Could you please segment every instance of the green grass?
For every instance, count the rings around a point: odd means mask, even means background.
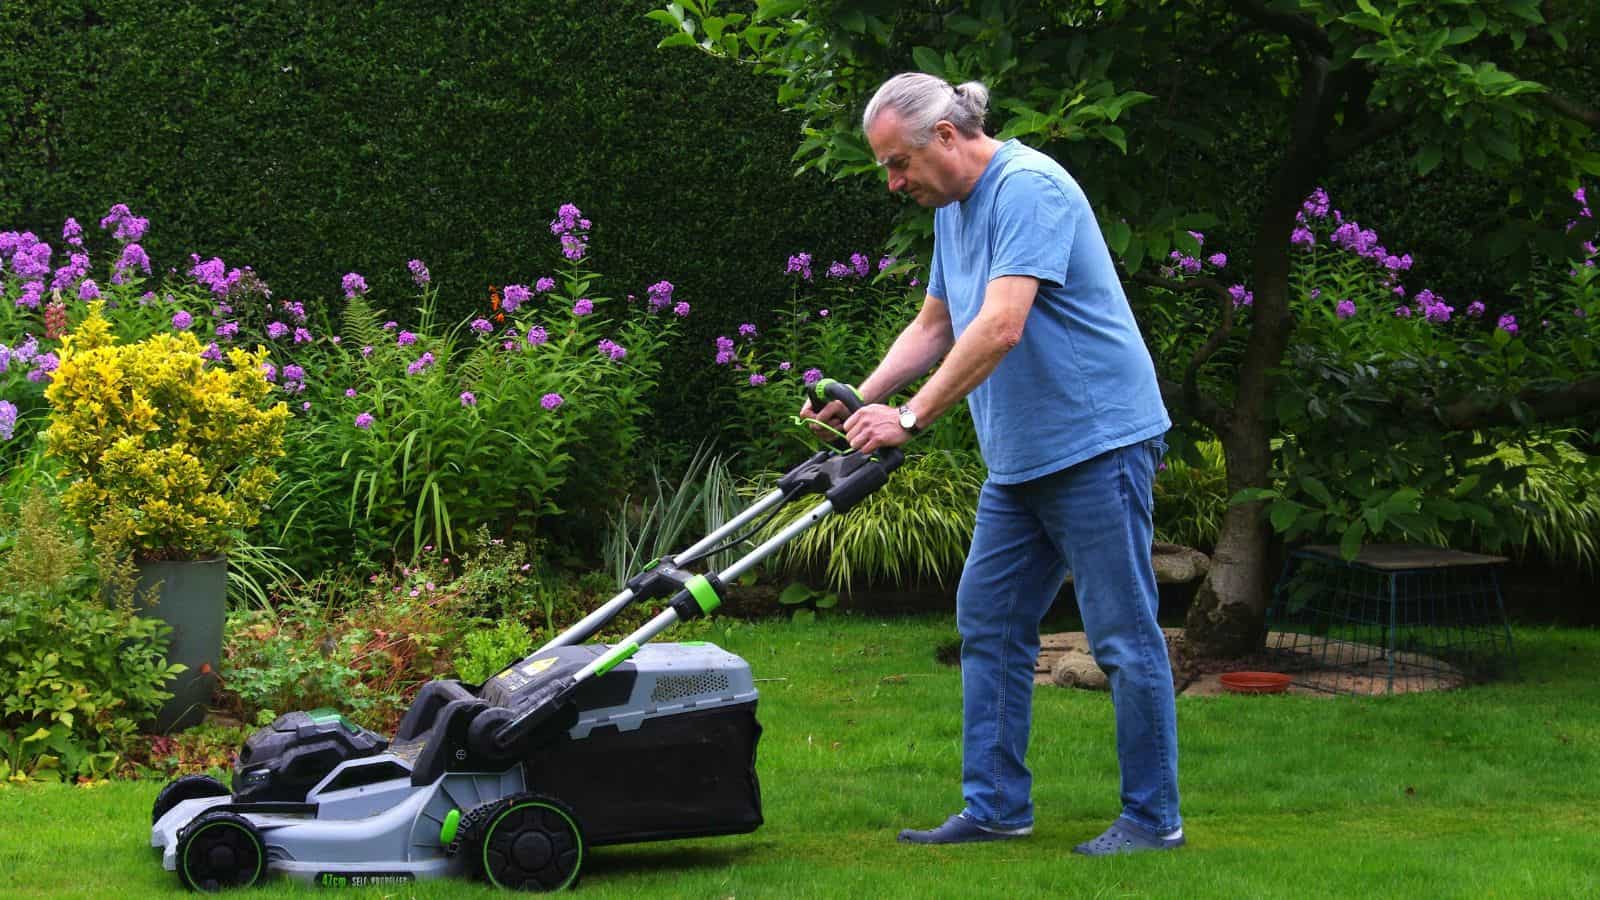
[[[896,828],[934,825],[959,806],[959,675],[934,661],[934,647],[954,636],[949,618],[888,620],[837,615],[811,627],[770,622],[707,635],[750,661],[760,682],[763,734],[759,764],[767,824],[750,836],[597,849],[586,863],[580,897],[1103,897],[1600,896],[1600,682],[1594,678],[1600,631],[1518,629],[1521,679],[1445,694],[1334,700],[1288,696],[1180,698],[1181,776],[1189,847],[1174,853],[1096,860],[1071,856],[1071,846],[1098,833],[1118,812],[1111,712],[1107,696],[1053,688],[1038,691],[1032,752],[1038,824],[1032,839],[996,845],[928,849],[895,844]],[[0,789],[0,895],[129,898],[173,895],[181,890],[147,845],[148,809],[160,784],[134,781],[86,789],[51,785]],[[488,896],[478,885],[436,882],[358,896]],[[298,897],[304,890],[277,882],[249,897]]]

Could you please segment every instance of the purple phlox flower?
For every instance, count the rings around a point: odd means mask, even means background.
[[[1514,336],[1518,331],[1518,327],[1515,316],[1511,314],[1504,314],[1497,320],[1497,328]]]
[[[1467,306],[1466,313],[1469,317],[1476,318],[1481,317],[1485,311],[1485,304],[1480,301],[1474,301]]]
[[[749,377],[749,385],[753,387],[765,385],[768,382],[766,376],[758,373],[752,373]]]
[[[19,365],[27,365],[38,352],[37,338],[29,335],[23,344],[14,348],[10,351],[11,361]]]
[[[0,400],[0,440],[10,440],[14,437],[16,423],[18,418],[18,409],[11,401]]]
[[[237,322],[225,321],[215,327],[215,335],[225,340],[231,340],[237,335],[240,326]]]
[[[56,354],[52,352],[45,352],[33,358],[33,367],[26,375],[27,380],[34,383],[44,383],[50,380],[48,376],[52,372],[56,370],[59,364],[59,360]]]
[[[1229,287],[1228,292],[1233,301],[1234,307],[1253,305],[1253,293],[1246,290],[1242,284],[1237,284]]]
[[[778,366],[779,371],[789,371],[792,367],[792,363],[789,361],[781,361]]]
[[[80,247],[82,246],[82,227],[74,218],[68,217],[63,226],[62,237],[68,244]]]
[[[555,283],[552,277],[546,276],[538,279],[535,284],[535,290],[540,293],[545,293],[554,289]]]
[[[753,338],[757,336],[757,329],[755,325],[751,323],[743,323],[738,328],[738,333],[741,338]]]
[[[1441,323],[1449,321],[1455,308],[1446,304],[1442,299],[1421,308],[1426,321]]]
[[[366,345],[361,348],[361,354],[364,358],[368,358],[373,353],[374,349],[371,345]]]
[[[312,405],[310,401],[306,401],[302,403],[301,408],[302,411],[308,411],[311,409]]]
[[[293,342],[296,344],[306,343],[311,342],[313,338],[309,330],[303,327],[296,327],[294,331]]]
[[[52,272],[50,260],[53,251],[47,243],[35,241],[31,232],[24,232],[17,244],[11,260],[11,268],[14,274],[25,279],[42,278]]]
[[[304,381],[305,377],[305,372],[302,366],[291,364],[283,366],[282,374],[285,379],[289,381]]]
[[[561,234],[562,253],[564,257],[573,261],[581,260],[585,254],[587,247],[587,242],[581,235],[574,233]]]
[[[332,335],[329,339],[332,344],[337,345],[342,344],[342,337],[338,335]]]
[[[1324,188],[1318,187],[1312,193],[1303,203],[1301,209],[1304,214],[1313,218],[1322,218],[1327,216],[1330,208],[1330,200]]]
[[[201,357],[213,362],[221,362],[223,359],[223,355],[217,343],[211,342],[201,354]]]
[[[0,374],[4,374],[8,370],[11,357],[11,350],[4,344],[0,342]]]
[[[848,277],[852,272],[844,263],[837,261],[833,261],[830,265],[826,273],[826,277],[836,279]]]
[[[1320,298],[1321,294],[1321,288],[1313,288],[1309,295],[1309,299],[1316,300]]]
[[[1572,196],[1574,200],[1581,205],[1587,205],[1586,194],[1586,189],[1581,187],[1575,191]]]
[[[663,280],[649,286],[647,290],[649,304],[652,311],[660,310],[671,303],[674,287],[670,282]]]
[[[689,303],[681,301],[674,305],[673,310],[674,314],[681,318],[686,317],[690,315],[691,307]]]
[[[115,266],[112,279],[113,283],[120,284],[124,283],[127,272],[133,269],[142,269],[146,275],[151,274],[151,265],[147,255],[140,244],[130,243],[125,246]]]
[[[1207,258],[1207,262],[1214,267],[1220,269],[1226,266],[1228,258],[1226,254],[1218,252]]]
[[[478,401],[474,393],[470,391],[464,391],[459,395],[459,399],[462,406],[467,407],[475,406]]]
[[[1396,307],[1394,311],[1394,316],[1401,318],[1410,318],[1412,314],[1411,308],[1407,306],[1402,305]]]
[[[821,370],[817,368],[808,368],[802,375],[804,384],[808,386],[816,383],[821,380],[822,376]]]
[[[627,350],[620,345],[609,339],[600,339],[597,344],[597,348],[602,354],[607,356],[614,361],[619,361],[627,355]]]
[[[830,309],[825,308],[818,311],[821,318],[828,318],[831,313]]]
[[[1203,247],[1205,239],[1205,234],[1192,230],[1187,232],[1196,242],[1199,246]]]
[[[1314,247],[1316,243],[1316,238],[1313,232],[1309,228],[1303,227],[1296,227],[1291,234],[1291,246],[1301,246],[1307,249]]]
[[[402,347],[415,344],[417,340],[417,336],[413,333],[402,329],[397,336],[397,345]]]
[[[513,312],[521,305],[531,300],[531,292],[526,286],[519,284],[512,284],[505,287],[502,303],[502,309],[506,312]]]
[[[565,402],[561,394],[552,392],[544,395],[541,399],[541,406],[548,411],[553,411]]]
[[[714,340],[718,351],[732,351],[734,347],[734,341],[726,336],[719,336]]]
[[[715,359],[715,364],[720,365],[726,365],[732,362],[735,358],[734,352],[730,350],[722,350],[717,352]]]
[[[284,323],[279,321],[273,321],[267,325],[267,334],[270,339],[275,340],[280,339],[288,334],[290,330],[288,326]]]
[[[36,309],[40,304],[44,290],[44,284],[39,281],[31,281],[24,284],[20,295],[14,304],[17,308]]]
[[[269,362],[263,362],[260,367],[267,382],[276,382],[278,374],[277,367]]]
[[[1337,318],[1342,320],[1347,319],[1355,315],[1357,310],[1354,302],[1348,299],[1338,301],[1335,309]]]
[[[576,230],[587,230],[589,226],[588,221],[583,219],[581,211],[574,205],[570,203],[566,203],[559,207],[557,216],[550,224],[551,233],[559,235]]]
[[[57,291],[65,291],[88,273],[90,266],[89,257],[85,254],[75,253],[70,256],[68,264],[55,271],[50,290]],[[121,281],[114,272],[113,282],[120,285]]]
[[[1178,260],[1178,268],[1186,274],[1198,274],[1202,269],[1202,262],[1197,258],[1185,255]]]
[[[357,397],[358,393],[353,387],[346,389],[344,393],[347,398],[353,398]]]
[[[347,299],[352,299],[359,295],[364,294],[368,291],[368,287],[363,277],[359,273],[351,272],[342,277],[342,288]]]
[[[78,296],[80,300],[89,301],[97,299],[101,296],[98,287],[94,281],[86,278],[79,287]]]
[[[173,329],[181,331],[186,330],[192,326],[193,322],[193,317],[188,311],[180,310],[172,316],[171,322]]]
[[[509,352],[516,348],[516,342],[510,338],[502,341],[501,345],[503,350]]]
[[[573,315],[580,317],[590,315],[593,311],[593,302],[588,298],[580,298],[574,305],[572,309]]]
[[[215,257],[202,263],[197,254],[190,254],[194,263],[189,274],[206,287],[218,298],[225,298],[243,277],[243,273],[239,268],[227,269],[221,258]]]
[[[1402,298],[1408,295],[1405,286],[1397,283],[1392,289],[1392,293]]]
[[[284,301],[281,305],[282,309],[289,314],[289,316],[299,323],[305,323],[308,317],[305,311],[303,303],[298,301]]]
[[[374,416],[367,412],[363,412],[356,417],[354,423],[357,428],[362,430],[366,430],[371,428],[375,421]]]
[[[546,343],[548,339],[548,335],[545,329],[541,326],[534,326],[529,331],[526,337],[527,343],[531,346],[538,346]]]
[[[387,321],[381,326],[383,330],[394,330],[398,327],[398,323],[394,320]]]
[[[871,270],[870,260],[866,255],[859,253],[853,253],[850,258],[850,263],[857,277],[865,278],[870,274]]]
[[[789,256],[785,274],[799,274],[803,280],[812,280],[811,264],[812,258],[810,254],[804,252]]]
[[[1573,316],[1577,318],[1586,318],[1586,311],[1582,308],[1573,308]]]
[[[482,334],[486,334],[494,330],[494,326],[489,320],[480,317],[471,322],[470,327],[473,331]]]
[[[423,287],[430,283],[431,276],[425,264],[419,259],[413,259],[408,262],[408,269],[414,283],[417,287]]]
[[[407,370],[407,375],[415,375],[424,371],[435,362],[435,358],[431,352],[425,352],[417,360],[408,365]]]
[[[893,266],[897,261],[896,257],[889,255],[885,255],[878,260],[877,269],[881,272]]]
[[[147,219],[133,215],[127,205],[119,203],[112,206],[100,223],[101,229],[115,228],[113,237],[119,241],[130,242],[140,240],[149,223]]]

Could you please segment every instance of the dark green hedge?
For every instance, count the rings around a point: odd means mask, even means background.
[[[0,229],[29,229],[54,242],[67,215],[91,229],[112,202],[125,202],[152,222],[146,248],[159,265],[185,265],[190,252],[256,268],[280,299],[333,300],[344,272],[363,272],[379,303],[411,297],[404,265],[415,256],[429,264],[447,311],[459,315],[485,301],[488,283],[530,282],[549,271],[554,247],[547,225],[560,203],[575,202],[594,223],[593,257],[609,295],[635,294],[664,277],[694,306],[689,359],[669,363],[668,378],[692,388],[718,329],[778,304],[787,254],[804,248],[823,258],[882,243],[894,205],[879,186],[791,177],[799,122],[777,110],[772,81],[690,51],[656,51],[661,28],[642,16],[656,5],[646,0],[350,3],[343,0],[191,0],[174,3],[35,1],[0,5]],[[666,397],[668,415],[691,409],[682,398]]]

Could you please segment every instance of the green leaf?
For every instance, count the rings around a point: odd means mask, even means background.
[[[1353,560],[1360,552],[1362,541],[1366,533],[1366,524],[1358,519],[1347,527],[1341,536],[1340,547],[1341,556],[1346,560]]]
[[[1330,491],[1320,480],[1311,476],[1302,476],[1300,480],[1301,488],[1326,506],[1332,506],[1334,501]]]
[[[1132,231],[1129,225],[1124,221],[1119,220],[1112,223],[1105,228],[1105,232],[1109,246],[1113,253],[1120,256],[1125,253],[1132,236]]]
[[[1286,500],[1280,500],[1271,505],[1269,517],[1275,531],[1281,533],[1287,530],[1299,516],[1304,509],[1300,504]]]
[[[846,9],[839,13],[837,20],[840,26],[850,33],[863,34],[866,30],[866,22],[864,14],[858,9]]]
[[[925,46],[916,46],[912,52],[913,58],[919,69],[923,72],[945,78],[945,69],[942,57],[934,50]]]
[[[1436,168],[1442,159],[1443,152],[1441,144],[1429,144],[1420,151],[1416,159],[1417,171],[1419,175],[1426,175]]]
[[[793,582],[779,594],[779,602],[784,605],[796,605],[803,604],[810,600],[814,592],[811,588],[801,582]]]
[[[829,609],[837,606],[839,599],[837,592],[831,592],[820,595],[816,598],[814,606],[819,609]]]

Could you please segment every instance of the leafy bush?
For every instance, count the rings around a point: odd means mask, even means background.
[[[493,676],[508,665],[524,657],[532,649],[533,639],[527,627],[519,621],[501,621],[492,627],[474,630],[465,635],[463,653],[454,658],[453,664],[457,678],[470,684],[480,684]]]
[[[167,628],[159,620],[135,615],[130,594],[113,592],[118,601],[107,604],[82,543],[61,525],[59,512],[42,492],[38,492],[24,505],[10,545],[0,560],[0,686],[0,779],[35,777],[47,772],[66,778],[95,778],[113,771],[136,732],[138,722],[154,712],[169,695],[163,687],[182,667],[166,665]]]
[[[231,350],[228,369],[210,365],[200,344],[191,333],[158,334],[138,343],[118,345],[97,302],[82,325],[64,341],[60,365],[45,393],[53,407],[47,447],[74,481],[63,498],[66,512],[88,525],[98,540],[148,559],[194,559],[225,551],[235,533],[254,524],[277,476],[270,463],[283,453],[282,435],[288,408],[267,400],[271,387],[261,373],[265,353]]]
[[[1154,483],[1154,511],[1156,540],[1198,548],[1208,552],[1214,547],[1228,499],[1225,464],[1220,443],[1214,439],[1198,443],[1192,460],[1170,454]]]
[[[605,564],[619,588],[646,568],[647,563],[674,552],[681,552],[737,515],[741,503],[736,482],[722,456],[714,455],[704,443],[689,461],[681,478],[674,484],[663,477],[658,466],[652,463],[650,491],[639,502],[625,496],[613,518],[603,552]],[[713,568],[720,568],[732,554],[714,554],[708,561]],[[700,529],[700,534],[689,534],[691,523]]]

